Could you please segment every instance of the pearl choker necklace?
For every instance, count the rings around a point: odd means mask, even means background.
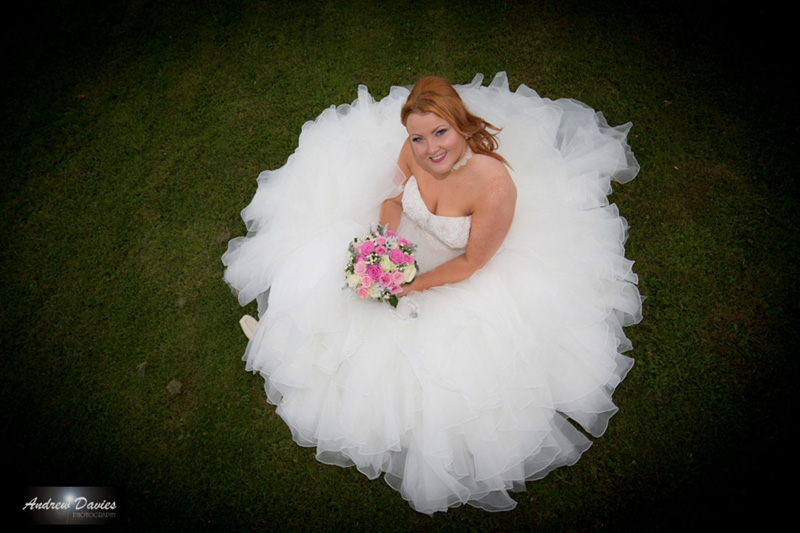
[[[469,160],[473,154],[471,150],[468,146],[465,154],[463,158],[458,162],[451,167],[450,171],[452,172],[466,165]]]

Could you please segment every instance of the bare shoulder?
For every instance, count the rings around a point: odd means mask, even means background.
[[[410,143],[406,140],[402,145],[398,158],[398,165],[407,177],[413,174],[413,168],[414,158],[412,150]]]
[[[512,224],[516,208],[517,190],[508,170],[502,162],[489,156],[475,155],[474,174],[475,187],[472,191],[472,217],[470,235],[467,251],[470,258],[480,265],[488,261],[501,245]]]
[[[500,161],[492,157],[481,154],[475,154],[474,171],[476,190],[475,192],[480,195],[481,203],[487,203],[491,205],[500,205],[508,203],[515,203],[516,199],[516,187],[505,165]]]

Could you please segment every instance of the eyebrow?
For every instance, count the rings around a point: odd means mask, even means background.
[[[443,128],[446,129],[450,127],[448,123],[444,123],[435,127],[431,130],[431,133],[435,133]],[[409,132],[409,136],[423,136],[423,134],[411,132]]]

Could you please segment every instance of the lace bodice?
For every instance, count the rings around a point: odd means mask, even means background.
[[[411,175],[405,186],[402,203],[404,214],[414,222],[429,238],[430,244],[439,248],[444,247],[455,250],[466,248],[469,237],[471,225],[471,216],[453,217],[436,215],[430,212],[421,196],[415,177]]]

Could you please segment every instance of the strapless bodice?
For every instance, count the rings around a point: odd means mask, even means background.
[[[469,237],[471,225],[471,216],[452,217],[448,216],[441,216],[431,213],[421,196],[415,177],[411,175],[405,186],[402,203],[404,215],[411,219],[425,234],[442,245],[453,250],[466,248]]]

